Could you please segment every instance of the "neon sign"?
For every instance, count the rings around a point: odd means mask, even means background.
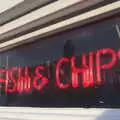
[[[102,83],[102,71],[106,71],[114,67],[118,59],[120,59],[120,50],[116,51],[110,48],[104,48],[106,49],[102,49],[95,51],[97,52],[91,52],[87,54],[82,54],[79,61],[76,59],[78,58],[74,56],[70,58],[64,57],[59,60],[56,62],[55,73],[55,78],[54,85],[61,89],[67,89],[71,87],[73,88],[77,88],[81,86],[80,82],[84,88],[96,86],[94,85],[101,85]],[[50,81],[48,75],[46,75],[45,68],[45,66],[44,65],[40,65],[36,67],[35,68],[31,74],[30,68],[31,70],[31,68],[27,66],[23,68],[19,67],[18,69],[18,67],[7,69],[1,69],[0,72],[0,85],[1,83],[4,87],[3,88],[4,92],[10,92],[8,93],[18,92],[20,93],[25,92],[29,92],[33,89],[41,90],[46,87],[47,84],[48,86]],[[104,62],[103,59],[106,55],[109,59],[106,59]],[[78,66],[77,62],[78,63],[80,64]],[[69,80],[64,80],[67,79]]]

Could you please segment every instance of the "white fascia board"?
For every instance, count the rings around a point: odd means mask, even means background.
[[[11,8],[10,8],[5,11],[1,13],[0,14],[0,26],[4,24],[7,24],[9,22],[19,18],[24,15],[27,14],[36,9],[39,7],[40,8],[51,3],[57,1],[55,0],[21,0],[25,2],[22,2],[16,5]],[[3,0],[6,2],[14,1],[18,2],[20,0]],[[2,0],[0,0],[0,1],[4,1]],[[3,3],[1,2],[0,2],[1,4]]]
[[[2,34],[0,34],[0,41],[7,39],[8,40],[13,36],[14,36],[18,37],[20,35],[20,33],[26,34],[26,31],[28,31],[32,29],[33,28],[37,28],[35,27],[41,26],[42,29],[42,25],[46,25],[44,24],[51,22],[49,21],[53,21],[55,20],[56,22],[56,19],[61,18],[64,16],[66,16],[78,11],[80,11],[86,8],[90,7],[99,3],[103,2],[105,0],[90,0],[92,1],[86,0],[81,1],[83,2],[78,3],[63,9],[58,11],[54,13],[41,18],[30,22],[24,25],[10,31]],[[15,35],[19,35],[17,36]],[[19,23],[19,20],[18,21]]]
[[[15,20],[0,27],[0,34],[4,33],[19,27],[28,23],[35,20],[42,18],[46,16],[54,13],[58,11],[73,5],[76,4],[77,4],[83,1],[84,0],[59,0],[46,6],[36,10],[32,12],[31,13],[21,17]]]
[[[25,0],[0,0],[0,14],[5,11],[6,11],[11,8],[17,5],[18,4],[23,2]]]
[[[41,36],[45,34],[53,31],[57,31],[57,30],[61,29],[61,30],[66,27],[67,29],[67,27],[72,25],[73,24],[83,21],[96,17],[97,17],[103,14],[109,14],[107,13],[115,10],[120,9],[120,1],[116,1],[118,2],[115,2],[105,6],[92,10],[83,14],[81,14],[77,16],[71,18],[55,24],[49,26],[38,30],[34,32],[32,32],[28,34],[22,36],[8,41],[0,44],[0,49],[5,48],[9,46],[11,47],[15,45],[16,44],[27,41],[29,39],[33,37],[40,36]]]
[[[60,119],[64,120],[68,119],[69,120],[119,120],[120,110],[120,109],[112,109],[96,108],[88,108],[90,109],[82,108],[41,108],[33,107],[35,108],[27,107],[0,107],[0,119],[3,120],[7,119],[14,120],[62,120]]]

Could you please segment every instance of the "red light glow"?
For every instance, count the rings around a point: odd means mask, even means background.
[[[96,56],[96,71],[97,77],[96,81],[98,85],[101,84],[101,69],[109,69],[115,64],[116,60],[116,54],[114,50],[108,48],[106,49],[102,49],[97,51]],[[101,55],[105,55],[106,54],[111,55],[112,58],[110,62],[106,64],[101,64]]]
[[[47,77],[44,76],[38,71],[42,70],[40,71],[44,71],[44,67],[43,66],[40,66],[36,67],[35,73],[37,75],[34,77],[33,84],[34,88],[41,90],[48,82],[48,81]],[[38,79],[39,80],[41,80],[40,83],[41,84],[37,84]]]
[[[65,89],[69,87],[69,84],[65,84],[61,83],[60,75],[61,77],[60,72],[61,74],[61,65],[64,63],[69,63],[69,59],[67,58],[63,58],[59,60],[56,66],[56,82],[59,87],[59,88],[64,89]]]
[[[28,66],[25,67],[25,72],[23,68],[18,68],[18,77],[19,75],[18,79],[17,88],[18,92],[22,93],[23,92],[30,92],[31,90],[31,79],[28,72],[29,70]],[[23,70],[25,74],[23,75],[22,76],[22,72]]]
[[[82,54],[81,57],[81,62],[79,59],[79,63],[81,63],[78,68],[77,61],[77,57],[74,56],[70,58],[64,57],[57,61],[56,65],[55,72],[56,77],[55,82],[58,88],[63,89],[67,89],[70,87],[77,88],[81,86],[85,87],[83,88],[90,87],[91,87],[95,85],[101,85],[102,81],[102,72],[111,69],[116,63],[118,58],[119,60],[120,58],[120,50],[116,52],[115,50],[108,48],[104,49],[97,50],[97,52],[91,52],[87,55],[88,54]],[[42,65],[38,65],[33,71],[31,75],[31,68],[27,66],[23,68],[16,68],[18,67],[7,69],[1,69],[0,72],[0,83],[3,87],[1,88],[6,92],[12,93],[14,92],[23,93],[23,92],[27,93],[31,91],[34,89],[40,90],[44,88],[50,82],[47,77],[48,73],[46,75],[46,67]],[[67,79],[65,78],[70,79],[69,82],[66,80],[64,79]],[[70,74],[66,74],[69,70]],[[110,59],[105,59],[103,58],[107,58],[105,56]],[[64,77],[65,76],[66,76],[68,77]]]
[[[16,68],[12,68],[12,69],[6,72],[6,80],[5,80],[7,84],[6,83],[5,92],[7,92],[12,93],[16,91],[17,84],[15,79],[13,75],[14,71],[18,70]],[[13,88],[10,87],[9,89],[9,85],[13,86],[11,87]]]

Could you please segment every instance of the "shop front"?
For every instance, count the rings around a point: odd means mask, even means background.
[[[120,25],[120,14],[115,14],[114,16],[84,25],[79,27],[79,24],[77,27],[45,37],[39,38],[38,36],[33,42],[29,43],[23,44],[14,48],[4,51],[0,53],[0,64],[1,68],[0,73],[0,91],[2,100],[1,101],[1,105],[14,106],[55,107],[98,107],[111,108],[120,107],[120,94],[119,96],[120,88]]]

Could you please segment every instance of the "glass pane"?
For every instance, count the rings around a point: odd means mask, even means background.
[[[0,85],[1,98],[0,105],[19,106],[50,106],[54,107],[59,106],[92,107],[120,107],[120,60],[120,18],[118,14],[117,16],[81,27],[76,28],[68,31],[62,32],[52,36],[45,38],[39,39],[32,43],[28,44],[0,53],[0,62],[1,70],[0,74],[1,78]]]

